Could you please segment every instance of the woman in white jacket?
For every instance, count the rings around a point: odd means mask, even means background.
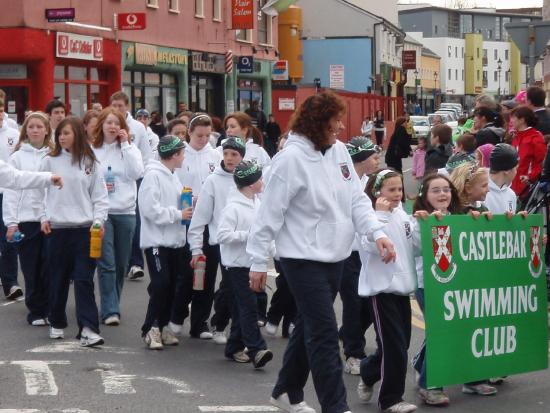
[[[45,242],[44,235],[41,231],[41,206],[45,193],[44,188],[22,190],[5,190],[3,201],[3,219],[7,229],[6,240],[13,243],[14,237],[18,232],[25,237],[17,244],[17,251],[20,258],[21,268],[25,281],[25,301],[28,311],[27,320],[29,324],[36,326],[45,326],[48,313],[48,284],[45,269]],[[42,158],[49,153],[51,146],[51,131],[48,117],[43,112],[34,112],[28,116],[22,126],[19,140],[14,152],[10,157],[9,164],[19,170],[30,171],[38,171]]]
[[[263,136],[261,131],[253,126],[250,116],[243,112],[235,112],[226,116],[223,125],[226,132],[226,136],[234,136],[239,137],[246,142],[246,154],[244,160],[249,160],[258,164],[263,168],[271,164],[271,159],[263,147]]]
[[[109,213],[104,225],[105,232],[103,237],[101,258],[97,260],[97,264],[101,301],[101,320],[107,325],[118,325],[120,321],[120,303],[122,290],[131,251],[131,244],[136,224],[136,217],[135,213],[137,193],[136,182],[143,174],[144,170],[141,154],[138,148],[129,141],[129,130],[123,115],[111,107],[107,107],[100,113],[96,127],[93,134],[93,147],[95,155],[99,163],[98,167],[105,180],[109,197]]]
[[[368,199],[362,190],[350,156],[344,144],[335,138],[343,127],[342,118],[345,112],[345,103],[334,94],[327,92],[311,96],[302,103],[291,121],[291,133],[283,151],[275,157],[257,218],[251,230],[247,251],[252,257],[250,281],[253,290],[262,291],[265,287],[271,241],[275,240],[277,252],[298,308],[296,326],[288,344],[276,385],[272,392],[272,403],[284,411],[310,413],[315,411],[304,403],[304,388],[311,368],[316,391],[324,413],[349,413],[343,379],[337,325],[333,304],[340,282],[344,261],[351,253],[352,244],[356,232],[373,238],[385,260],[389,262],[395,258],[393,244],[385,235]]]
[[[396,263],[387,265],[380,259],[376,245],[365,237],[362,238],[359,253],[362,264],[359,280],[359,296],[370,297],[371,316],[375,326],[378,348],[375,353],[362,360],[360,368],[361,380],[358,387],[358,393],[362,401],[369,401],[372,396],[374,383],[381,380],[378,404],[383,411],[405,413],[416,411],[416,406],[403,400],[407,367],[407,356],[411,335],[411,311],[409,295],[415,291],[417,285],[413,249],[413,237],[416,221],[402,209],[403,193],[403,180],[401,175],[393,170],[385,169],[370,178],[366,191],[371,198],[379,221],[384,224],[384,231],[395,245],[397,257]]]

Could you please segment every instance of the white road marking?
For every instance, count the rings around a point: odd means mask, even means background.
[[[168,384],[173,387],[173,392],[177,394],[185,394],[196,393],[195,391],[191,390],[187,383],[182,381],[165,377],[156,376],[154,377],[146,377],[146,379],[159,382]]]
[[[403,173],[407,173],[407,172],[411,171],[412,168],[408,168],[408,169],[403,170]]]
[[[99,368],[94,371],[100,372],[103,385],[104,386],[105,394],[135,394],[136,391],[132,384],[132,380],[136,378],[136,375],[123,374],[123,365],[120,363],[99,363],[98,361]]]
[[[0,413],[48,413],[48,412],[44,410],[30,409],[0,409]],[[75,408],[76,409],[71,409],[55,410],[55,412],[62,413],[89,413],[89,411]]]
[[[7,306],[15,303],[19,303],[24,301],[25,299],[25,297],[23,296],[14,300],[8,301],[0,305],[5,306]],[[0,411],[1,413],[1,409]]]
[[[101,348],[95,349],[83,347],[76,341],[57,341],[54,343],[34,348],[26,351],[33,353],[89,353],[94,351],[101,352],[106,352],[118,354],[135,354],[139,353],[135,349],[127,348],[105,346],[101,346]]]
[[[197,406],[201,412],[276,412],[281,410],[274,406],[266,406],[268,405],[260,406],[247,405],[243,406]]]
[[[13,361],[9,364],[16,365],[20,365],[23,371],[26,387],[26,391],[27,395],[35,396],[36,395],[58,395],[58,388],[56,384],[52,370],[49,367],[49,365],[67,365],[71,363],[68,361],[57,360],[53,361],[27,360],[22,361]]]

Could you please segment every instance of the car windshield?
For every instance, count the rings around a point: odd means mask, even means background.
[[[413,125],[416,126],[429,126],[428,121],[426,120],[413,120]]]

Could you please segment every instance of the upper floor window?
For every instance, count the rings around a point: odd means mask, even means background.
[[[261,9],[269,0],[258,0],[258,27],[257,31],[258,35],[258,43],[263,44],[267,44],[272,45],[272,24],[273,20],[272,17],[262,12],[261,13]]]
[[[438,27],[436,24],[434,27],[434,33],[437,34],[438,34]]]
[[[204,0],[195,0],[195,17],[204,17]]]
[[[501,17],[499,16],[495,18],[495,40],[501,40]]]
[[[498,50],[496,49],[494,49],[494,60],[497,60],[498,58]]]
[[[213,0],[213,20],[219,21],[223,20],[222,19],[221,0]]]
[[[455,58],[458,58],[458,47],[455,46]]]
[[[461,35],[465,35],[464,34],[473,32],[473,19],[472,15],[468,14],[461,14],[460,19],[460,31]]]
[[[179,0],[168,0],[168,7],[170,12],[178,12],[179,14]]]
[[[252,42],[252,30],[236,30],[236,39],[242,41],[248,42]]]
[[[509,60],[509,51],[507,48],[505,51],[505,60]]]
[[[511,19],[510,17],[502,17],[502,28],[501,39],[505,41],[509,40],[508,39],[508,33],[505,27],[505,24],[510,23]]]
[[[448,69],[448,80],[451,80],[452,76],[452,70],[450,69]]]
[[[158,0],[146,0],[146,6],[152,8],[157,8],[159,7],[158,2]]]

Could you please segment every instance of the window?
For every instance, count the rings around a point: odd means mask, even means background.
[[[221,21],[222,19],[221,4],[221,0],[213,0],[213,20],[217,21]]]
[[[460,31],[461,35],[465,35],[464,34],[473,32],[473,20],[472,15],[466,14],[464,14],[460,16]]]
[[[455,69],[455,80],[458,80],[458,69]]]
[[[437,34],[438,34],[438,27],[436,24],[434,27],[434,33]]]
[[[130,97],[130,106],[132,110],[146,107],[150,111],[157,110],[162,113],[171,112],[177,112],[178,92],[177,78],[171,74],[166,74],[131,71],[123,71],[122,75],[123,91]]]
[[[464,81],[464,71],[462,68],[462,81]]]
[[[452,74],[452,70],[450,69],[448,69],[448,80],[451,80]]]
[[[158,0],[147,0],[146,6],[152,8],[157,8],[159,7],[158,2]]]
[[[505,51],[505,60],[509,60],[509,51],[507,48]]]
[[[236,39],[245,42],[252,42],[252,30],[236,30]]]
[[[487,49],[483,49],[483,58],[486,59],[487,59],[488,55],[488,53]]]
[[[491,30],[486,31],[488,32],[488,39],[491,40],[493,36],[493,31]]]
[[[452,54],[452,47],[450,46],[448,46],[448,57],[450,58]]]
[[[464,47],[462,47],[461,50],[461,57],[464,58]]]
[[[480,49],[478,48],[476,48],[476,52],[478,60],[480,57]]]
[[[499,16],[495,18],[495,40],[501,40],[501,17]]]
[[[498,60],[498,50],[496,49],[494,49],[494,60]]]
[[[204,17],[204,7],[203,0],[195,0],[195,17],[205,18]]]
[[[498,79],[498,71],[494,71],[494,81],[496,82]]]
[[[257,30],[258,36],[258,43],[263,44],[272,45],[272,24],[273,20],[272,17],[262,12],[261,13],[261,9],[267,2],[267,0],[258,0],[258,10],[260,10],[258,14],[258,26]]]
[[[487,71],[483,71],[483,81],[487,81],[488,77],[488,73]]]
[[[477,81],[481,80],[480,79],[480,72],[481,71],[477,70]]]
[[[179,0],[168,0],[168,6],[169,12],[172,12],[179,13]]]
[[[509,71],[505,71],[505,81],[507,82],[509,81],[509,77],[510,71],[508,70]]]
[[[455,46],[455,58],[458,58],[458,47]]]
[[[504,26],[511,21],[510,17],[502,17],[502,26],[501,39],[505,41],[509,40],[508,39],[508,33]]]

